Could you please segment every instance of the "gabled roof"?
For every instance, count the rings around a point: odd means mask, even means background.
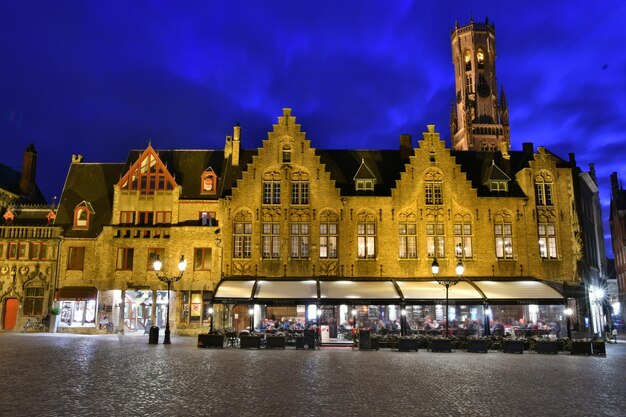
[[[376,179],[376,177],[372,172],[367,166],[364,159],[361,159],[361,164],[353,179],[355,180],[360,179]]]
[[[70,167],[59,203],[55,224],[65,228],[65,237],[96,237],[101,231],[103,226],[111,223],[114,188],[123,172],[124,164],[106,163],[72,163]],[[90,220],[90,225],[88,229],[76,230],[72,229],[74,218],[74,208],[83,201],[87,201],[92,205],[94,213]]]
[[[492,160],[492,165],[486,170],[483,182],[483,184],[487,184],[491,181],[510,181],[511,178],[505,173],[496,165],[494,160]]]

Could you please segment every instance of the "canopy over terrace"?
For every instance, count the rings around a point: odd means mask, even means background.
[[[220,281],[214,293],[213,303],[233,303],[279,305],[314,304],[367,304],[371,305],[424,304],[440,304],[445,298],[445,288],[435,280],[345,279],[311,278],[307,279],[275,278],[246,277],[241,279],[227,278]],[[455,285],[450,287],[448,297],[450,302],[468,304],[540,304],[547,305],[564,303],[564,298],[560,292],[546,283],[528,278],[513,280],[472,280],[464,277]]]

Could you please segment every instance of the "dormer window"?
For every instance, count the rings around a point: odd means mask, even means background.
[[[355,182],[355,191],[373,191],[376,183],[376,177],[373,173],[362,158],[361,164],[355,175],[353,179]]]
[[[286,164],[290,164],[292,161],[292,149],[290,145],[284,145],[282,148],[282,163]]]
[[[7,210],[3,217],[6,224],[9,225],[13,223],[15,217],[11,210]]]
[[[75,207],[74,212],[74,220],[73,224],[74,228],[78,228],[85,229],[89,228],[90,222],[90,218],[92,214],[95,214],[93,208],[89,202],[84,201]]]
[[[497,192],[501,191],[505,192],[508,191],[508,182],[506,181],[499,181],[493,180],[491,181],[490,182],[490,190],[494,192]]]
[[[201,180],[201,194],[215,194],[216,190],[217,176],[210,166],[207,170],[202,173]]]
[[[359,191],[373,191],[374,189],[374,181],[370,179],[360,179],[356,180],[356,190]]]

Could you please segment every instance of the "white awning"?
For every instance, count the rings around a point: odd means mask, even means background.
[[[253,280],[240,281],[232,280],[223,280],[217,289],[215,296],[216,298],[225,299],[250,299],[252,295],[252,291],[255,281]]]
[[[445,299],[445,287],[435,281],[396,281],[406,301],[407,300],[440,300]],[[454,285],[449,287],[448,296],[450,300],[462,299],[463,300],[483,300],[482,295],[470,283],[461,281]]]
[[[320,281],[320,294],[322,299],[333,299],[356,300],[362,299],[367,300],[375,299],[379,300],[390,299],[400,299],[400,295],[391,281],[360,281],[342,280],[340,281]]]
[[[260,280],[258,282],[256,298],[263,299],[317,299],[317,281],[313,280],[293,281],[276,281]]]
[[[506,299],[527,300],[556,299],[563,299],[563,296],[553,288],[543,282],[526,280],[524,281],[475,281],[474,283],[485,295],[490,300]]]

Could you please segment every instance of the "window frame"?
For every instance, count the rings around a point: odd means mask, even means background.
[[[154,271],[154,268],[153,263],[157,256],[158,256],[160,260],[164,260],[165,258],[165,248],[159,247],[148,247],[147,250],[147,266],[146,270],[149,271]]]
[[[211,271],[212,252],[212,248],[208,247],[194,247],[194,254],[193,271]],[[198,261],[200,257],[200,261]]]
[[[261,257],[264,259],[280,259],[281,254],[280,241],[280,222],[267,221],[262,223],[261,246]]]
[[[494,225],[494,234],[495,252],[497,260],[513,260],[515,255],[514,254],[512,223],[508,222],[495,222]],[[509,250],[507,254],[507,242]],[[507,225],[509,230],[507,231]],[[500,230],[499,232],[498,227]]]
[[[557,242],[556,223],[548,221],[543,222],[538,222],[538,230],[539,254],[542,260],[553,260],[558,259]],[[552,233],[550,233],[550,229],[552,229]],[[542,234],[542,227],[544,231]]]
[[[233,258],[240,259],[250,259],[251,255],[252,223],[247,221],[235,221],[233,224]]]
[[[24,290],[24,294],[23,309],[22,313],[26,316],[43,316],[43,306],[45,295],[45,288],[42,286],[27,286]],[[32,290],[38,290],[34,295]]]
[[[413,221],[401,221],[398,225],[398,257],[401,259],[417,259],[417,223]]]
[[[319,225],[319,236],[320,240],[319,249],[319,257],[322,259],[338,259],[338,225],[337,221],[321,221]],[[323,253],[323,248],[325,248],[325,253]]]
[[[80,271],[84,271],[85,251],[85,246],[68,246],[67,265],[67,270]]]
[[[290,226],[291,237],[290,242],[290,257],[293,259],[309,259],[310,249],[310,224],[307,222],[293,222]]]
[[[122,225],[133,225],[135,224],[136,212],[134,211],[120,211],[119,224]]]
[[[134,247],[122,247],[117,249],[116,271],[133,271],[134,255]]]
[[[443,223],[426,223],[427,249],[427,256],[430,258],[445,258],[445,228]]]
[[[456,258],[465,259],[473,259],[473,235],[472,231],[473,227],[471,222],[455,222],[453,227],[454,237],[454,249]],[[467,253],[467,248],[469,245],[469,256]]]
[[[377,225],[375,220],[369,219],[365,219],[357,221],[357,259],[376,259],[377,255],[377,247],[376,243],[377,237]]]
[[[91,213],[89,209],[86,205],[79,205],[74,209],[73,228],[76,229],[89,229]],[[80,218],[84,212],[84,219]]]

